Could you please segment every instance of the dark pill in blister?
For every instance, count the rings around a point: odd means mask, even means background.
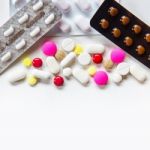
[[[110,7],[108,11],[111,16],[114,17],[118,14],[118,9],[114,7]]]
[[[109,22],[105,19],[101,19],[100,23],[99,23],[101,27],[101,28],[106,29],[109,27]]]
[[[121,32],[120,29],[116,28],[115,27],[112,31],[112,33],[115,38],[119,38],[121,36]]]
[[[122,16],[120,20],[123,25],[128,25],[130,21],[130,18],[126,16]]]

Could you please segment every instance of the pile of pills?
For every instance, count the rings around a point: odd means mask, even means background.
[[[63,86],[66,80],[73,78],[77,80],[81,84],[85,86],[90,82],[90,77],[94,81],[97,86],[103,87],[110,83],[110,81],[117,84],[121,83],[126,76],[130,74],[138,81],[142,83],[146,80],[146,73],[138,66],[134,64],[130,65],[126,60],[126,53],[118,48],[113,48],[110,53],[109,57],[106,57],[105,54],[106,47],[101,44],[90,44],[85,47],[83,45],[76,43],[76,41],[70,38],[65,38],[61,43],[61,45],[57,45],[54,41],[47,41],[41,46],[41,50],[44,56],[31,59],[30,57],[27,57],[22,60],[23,69],[15,70],[9,76],[9,82],[13,84],[21,80],[26,80],[30,86],[34,86],[40,82],[47,81],[49,84],[51,80],[55,86],[59,87]],[[45,56],[44,60],[42,58]]]

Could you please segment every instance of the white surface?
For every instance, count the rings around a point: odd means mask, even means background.
[[[6,78],[9,73],[16,68],[16,66],[20,67],[20,62],[18,62],[8,71],[0,77],[0,149],[3,150],[76,150],[150,150],[150,122],[149,118],[150,114],[150,79],[143,85],[139,84],[134,78],[130,77],[118,86],[112,83],[104,89],[99,89],[93,83],[88,87],[82,87],[76,80],[67,81],[66,86],[62,89],[57,89],[51,85],[39,83],[35,88],[28,87],[27,83],[20,84],[17,86],[13,86],[9,84]],[[150,23],[149,9],[150,1],[146,0],[141,1],[133,0],[124,0],[129,9],[149,23]],[[6,1],[1,0],[0,11],[0,21],[4,21],[8,17],[6,12],[7,8]],[[77,41],[85,44],[90,41],[96,43],[102,41],[99,37],[94,39],[89,37],[90,38],[77,38]],[[41,53],[35,50],[31,52],[32,56],[36,56]],[[149,76],[149,70],[144,67]],[[59,41],[62,39],[54,39]]]

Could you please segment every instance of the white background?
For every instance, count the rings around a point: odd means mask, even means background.
[[[93,83],[86,88],[81,86],[75,80],[67,81],[66,86],[60,90],[49,84],[39,84],[34,88],[29,87],[26,83],[22,83],[17,86],[11,86],[7,80],[7,75],[17,67],[21,67],[19,60],[12,68],[0,77],[0,150],[150,150],[150,81],[148,80],[145,84],[141,85],[131,77],[126,80],[119,86],[117,86],[111,83],[109,86],[104,89],[99,89]],[[150,17],[149,12],[150,0],[144,0],[140,1],[134,0],[123,0],[124,5],[130,10],[149,24],[150,24]],[[0,19],[1,23],[8,18],[8,0],[0,0]],[[77,38],[76,40],[84,44],[89,41],[94,42],[101,42],[100,38],[89,39],[87,38]],[[29,53],[33,56],[42,55],[37,49]],[[62,39],[52,39],[59,43]],[[149,76],[149,70],[142,66],[146,71]]]

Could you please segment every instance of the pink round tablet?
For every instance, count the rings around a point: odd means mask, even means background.
[[[125,57],[126,57],[126,53],[122,50],[118,48],[116,48],[112,50],[111,54],[111,58],[112,62],[116,63],[117,64],[118,64],[124,61]]]
[[[94,76],[94,80],[97,85],[99,86],[103,86],[107,85],[108,81],[108,76],[106,72],[102,71],[98,71]]]
[[[50,56],[55,56],[55,55],[57,51],[57,47],[55,43],[56,42],[51,41],[47,41],[49,42],[44,43],[42,47],[42,50],[45,55]]]

